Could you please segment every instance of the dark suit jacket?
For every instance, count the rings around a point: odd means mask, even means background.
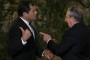
[[[33,36],[33,35],[28,39],[26,44],[24,45],[23,45],[21,40],[22,34],[22,33],[19,27],[22,27],[24,29],[29,29],[30,30],[28,26],[19,18],[17,18],[14,22],[9,32],[9,55],[11,56],[12,60],[36,60],[36,55],[40,56],[42,53],[43,49],[40,49],[40,50],[36,47],[37,45],[36,46],[36,41]]]
[[[49,49],[55,54],[63,58],[63,60],[90,60],[90,33],[88,29],[84,24],[85,23],[78,23],[76,24],[71,28],[67,31],[65,31],[67,32],[63,35],[62,40],[60,45],[55,44],[52,40],[49,41],[47,47]]]

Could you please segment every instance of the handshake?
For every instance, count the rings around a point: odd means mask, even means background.
[[[51,60],[56,56],[48,49],[45,49],[43,53],[43,55],[46,59]]]

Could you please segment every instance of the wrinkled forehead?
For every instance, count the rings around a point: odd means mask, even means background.
[[[69,11],[67,11],[66,14],[66,16],[69,16],[71,12]]]

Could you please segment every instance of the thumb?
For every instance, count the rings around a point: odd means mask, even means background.
[[[23,34],[24,31],[25,30],[21,27],[19,27]]]

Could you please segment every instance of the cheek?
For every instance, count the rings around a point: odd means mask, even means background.
[[[31,14],[30,13],[29,18],[33,18],[33,14]]]
[[[35,15],[33,13],[29,15],[32,17]]]

